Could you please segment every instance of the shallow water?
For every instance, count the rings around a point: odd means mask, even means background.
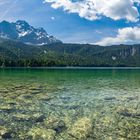
[[[0,138],[3,139],[23,140],[21,139],[50,140],[74,140],[78,139],[85,140],[114,140],[118,139],[123,140],[132,139],[140,139],[140,69],[66,69],[12,69],[2,70],[1,68],[0,73]]]

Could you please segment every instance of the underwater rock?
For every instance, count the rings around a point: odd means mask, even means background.
[[[26,88],[26,86],[24,85],[18,85],[13,88],[20,89]]]
[[[4,127],[0,126],[0,138],[6,139],[10,139],[12,136],[11,135],[11,131]]]
[[[58,134],[59,133],[66,129],[66,126],[64,121],[62,120],[60,120],[56,118],[50,118],[46,120],[45,119],[44,123],[46,127],[46,128],[55,130]]]
[[[53,131],[54,130],[58,133],[62,132],[66,127],[65,126],[65,122],[61,120],[59,121],[58,121],[54,123],[52,129],[53,127]]]
[[[8,99],[7,98],[6,103],[10,105],[8,106],[13,106],[17,105],[17,102],[14,100]]]
[[[58,85],[57,90],[65,90],[66,89],[65,86],[59,86]]]
[[[24,95],[19,95],[16,99],[16,100],[18,104],[17,106],[20,106],[24,104],[28,104],[28,103],[32,104],[34,97],[33,99],[33,94],[32,96],[29,94],[22,94]]]
[[[76,121],[73,126],[72,126],[68,132],[68,134],[72,136],[77,139],[82,140],[86,140],[89,134],[91,133],[92,129],[92,123],[90,119],[86,117],[85,117],[83,118],[82,118]]]
[[[34,86],[29,88],[29,92],[32,94],[36,94],[34,95],[39,94],[43,92],[43,87],[41,86]]]
[[[41,91],[43,88],[43,86],[37,85],[36,86],[32,86],[28,88],[30,91]]]
[[[50,97],[45,93],[41,94],[40,93],[37,97],[38,100],[47,101],[49,101],[53,98],[51,97]]]
[[[0,119],[0,126],[6,125],[4,124],[6,123],[5,120],[1,119]]]
[[[36,122],[43,122],[46,117],[42,114],[38,113],[37,114],[33,114],[33,118],[35,121]]]
[[[90,87],[85,87],[84,89],[88,90],[92,88],[89,86]]]
[[[16,121],[30,121],[39,122],[43,122],[46,117],[42,114],[38,113],[30,115],[22,114],[16,114],[12,116],[12,119]]]
[[[18,121],[30,121],[32,119],[31,116],[23,114],[16,114],[12,116],[13,120]]]
[[[138,96],[133,96],[135,97],[130,96],[132,97],[127,97],[128,100],[137,100],[138,98]]]
[[[26,89],[26,86],[22,85],[19,85],[12,87],[12,90],[15,90],[13,91],[17,90],[21,90]]]
[[[71,97],[67,96],[60,96],[60,99],[67,101],[70,101]]]
[[[125,138],[125,140],[140,140],[140,126],[139,119],[127,118],[123,119],[121,121],[117,122],[118,128],[116,130],[118,131],[116,131],[118,136]]]
[[[23,95],[22,98],[29,99],[33,98],[31,97],[33,96],[26,94],[28,95]]]
[[[68,131],[65,131],[61,133],[58,135],[57,134],[56,140],[76,140],[78,139],[71,136],[66,132]]]
[[[122,109],[118,111],[117,110],[118,114],[120,114],[122,116],[126,117],[139,118],[140,118],[140,113],[138,113],[134,110],[124,109],[126,108]]]
[[[33,128],[32,128],[28,134],[31,139],[34,140],[54,140],[55,138],[56,132],[55,131],[51,129],[48,129],[35,127]]]
[[[73,110],[77,110],[81,107],[78,105],[72,105],[70,106],[65,106],[66,109]]]
[[[105,97],[104,100],[116,100],[116,98],[114,97]]]
[[[4,88],[5,89],[0,89],[0,93],[8,93],[10,91],[8,89]]]
[[[12,106],[8,105],[7,106],[5,105],[3,106],[2,104],[0,107],[0,112],[4,112],[9,113],[13,111],[14,110]]]
[[[42,92],[40,91],[32,91],[31,94],[36,94],[34,95],[39,94]]]

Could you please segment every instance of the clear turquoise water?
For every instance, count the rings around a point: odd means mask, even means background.
[[[29,137],[31,130],[35,128],[50,129],[56,132],[54,136],[50,139],[62,140],[75,139],[95,140],[93,139],[101,140],[122,139],[140,139],[140,70],[138,69],[74,69],[12,69],[2,70],[1,68],[0,73],[0,134],[2,139],[10,138],[13,139],[33,139],[33,137]],[[85,119],[90,119],[91,127],[84,128],[81,132],[84,136],[79,137],[71,132],[74,128],[77,133],[80,126],[74,125],[81,122],[77,120],[88,121]],[[53,121],[46,126],[45,122],[50,120],[53,118],[58,121],[63,120],[63,128],[58,125],[56,130],[53,126]],[[2,136],[3,129],[11,134],[7,136]],[[38,114],[43,116],[41,120],[36,121]],[[35,131],[34,134],[30,136],[36,135]]]

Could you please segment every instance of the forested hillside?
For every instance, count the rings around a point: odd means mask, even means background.
[[[3,67],[35,67],[56,66],[107,66],[140,66],[140,45],[123,45],[104,47],[86,44],[67,44],[59,43],[47,45],[39,46],[31,45],[27,45],[22,43],[9,40],[1,40],[0,43],[0,66]]]

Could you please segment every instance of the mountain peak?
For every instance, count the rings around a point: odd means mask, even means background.
[[[45,29],[41,27],[40,28],[36,28],[32,26],[27,22],[23,20],[18,20],[18,21],[10,23],[11,22],[6,21],[2,21],[0,24],[0,37],[2,38],[6,38],[4,37],[11,39],[11,40],[15,40],[20,41],[24,43],[32,44],[36,45],[49,44],[61,42],[61,41],[57,39],[53,36],[48,35]]]
[[[8,23],[9,25],[9,22],[5,20],[4,20],[0,23],[5,24],[7,24]]]
[[[25,20],[17,20],[16,23],[21,23],[28,24]]]
[[[22,20],[18,20],[14,23],[17,25],[26,26],[30,26],[29,23],[25,22],[27,21]]]

